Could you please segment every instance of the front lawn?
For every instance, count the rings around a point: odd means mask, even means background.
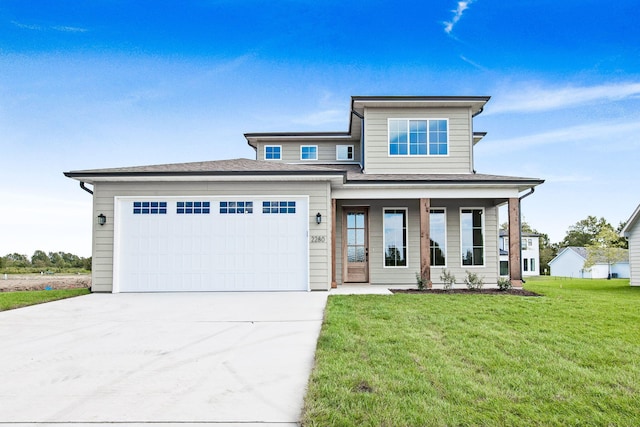
[[[530,425],[559,426],[598,425],[629,426],[640,425],[640,288],[629,288],[629,280],[560,280],[552,278],[529,279],[525,288],[545,295],[541,297],[475,295],[419,295],[415,294],[330,296],[316,355],[316,365],[310,379],[303,416],[304,426],[515,426]]]
[[[0,292],[0,311],[8,310],[52,301],[62,299],[88,294],[90,293],[90,290],[86,288],[81,288],[77,289],[52,290],[32,291]]]

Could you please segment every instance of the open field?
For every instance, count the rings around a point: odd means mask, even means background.
[[[66,289],[89,288],[91,285],[91,275],[77,274],[70,274],[66,275],[62,274],[47,275],[35,274],[24,274],[18,275],[10,274],[6,275],[6,280],[4,274],[0,274],[0,292],[32,290],[59,289]]]
[[[528,280],[526,288],[544,295],[539,297],[480,295],[423,295],[409,294],[330,297],[316,355],[316,365],[310,379],[303,417],[304,426],[522,426],[569,426],[588,425],[631,426],[640,425],[640,335],[640,288],[630,288],[627,280],[593,280],[537,278]]]

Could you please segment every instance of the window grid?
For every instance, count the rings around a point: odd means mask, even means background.
[[[433,156],[448,155],[448,119],[391,119],[388,121],[389,137],[389,156]]]
[[[219,206],[219,210],[220,214],[253,214],[253,201],[221,201]]]
[[[133,203],[133,214],[167,214],[167,202],[151,201],[145,201],[143,202],[137,201]]]
[[[210,202],[198,201],[179,201],[176,205],[176,214],[210,214]]]
[[[265,146],[265,159],[268,160],[280,160],[281,158],[281,146]]]
[[[301,160],[317,160],[317,146],[301,146]]]
[[[296,214],[296,201],[263,201],[263,214]]]

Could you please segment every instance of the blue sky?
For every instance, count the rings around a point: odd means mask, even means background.
[[[255,157],[243,137],[244,132],[347,130],[350,95],[489,95],[493,97],[475,123],[475,130],[489,133],[475,149],[477,172],[547,179],[534,195],[522,201],[525,221],[559,242],[569,226],[589,215],[603,216],[615,226],[628,218],[640,201],[640,30],[637,24],[638,1],[457,1],[236,1],[228,0],[160,1],[0,0],[0,254],[15,252],[31,255],[35,249],[71,252],[88,257],[91,252],[91,197],[61,173],[69,170],[248,157]]]

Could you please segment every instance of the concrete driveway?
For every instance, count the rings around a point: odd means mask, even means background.
[[[294,425],[298,422],[328,293],[324,292],[286,293],[170,293],[148,294],[95,294],[0,313],[0,425],[11,423],[89,423],[93,426],[102,423],[152,423],[156,425],[179,423],[183,427],[189,423],[213,423],[217,426],[241,424]]]

